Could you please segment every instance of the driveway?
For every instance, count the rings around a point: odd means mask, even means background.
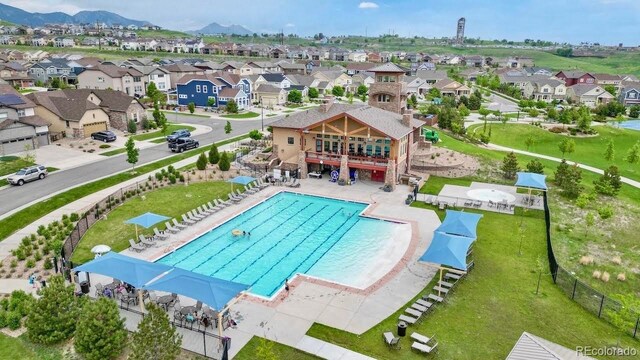
[[[484,105],[487,109],[494,110],[499,110],[504,113],[505,112],[517,112],[520,110],[517,103],[492,93],[489,97],[489,103]]]

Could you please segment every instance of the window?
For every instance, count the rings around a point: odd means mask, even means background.
[[[97,82],[102,83],[105,81],[103,77],[98,77],[97,80]]]
[[[196,87],[196,92],[199,93],[201,92],[201,87],[200,85],[196,85],[195,89]]]
[[[23,109],[18,109],[17,112],[18,116],[21,117],[26,115],[25,110]]]
[[[129,83],[131,82],[131,78],[129,77],[124,77],[124,81],[125,83]]]
[[[634,92],[629,92],[628,94],[628,98],[633,99],[635,99],[637,94]]]
[[[179,94],[178,98],[179,97],[181,99],[186,99],[189,97],[185,94]]]
[[[134,87],[134,91],[137,93],[143,92],[141,91],[143,90],[141,85],[137,85]]]
[[[141,77],[134,77],[133,80],[135,82],[141,82]]]
[[[391,99],[390,95],[386,94],[378,94],[377,97],[377,101],[383,103],[389,103]]]
[[[92,114],[93,119],[95,119],[95,113]]]
[[[69,121],[64,122],[66,123],[66,128],[69,128],[70,126],[70,125]]]
[[[164,78],[164,74],[160,74],[156,75],[157,77],[158,78]]]
[[[164,90],[165,88],[165,83],[163,82],[161,82],[157,84],[159,86],[157,86],[159,90]]]
[[[294,137],[288,137],[287,141],[289,145],[293,145],[294,143]]]
[[[208,91],[208,87],[205,85],[203,85],[202,88],[203,93],[207,93]]]

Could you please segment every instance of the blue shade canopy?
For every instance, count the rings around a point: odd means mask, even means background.
[[[466,271],[467,267],[466,259],[468,250],[474,240],[470,238],[442,233],[436,231],[429,247],[419,260],[423,262],[429,262],[443,265]]]
[[[248,176],[238,176],[228,180],[228,182],[237,183],[237,184],[246,185],[256,180],[255,178]]]
[[[523,187],[536,189],[543,190],[547,190],[546,182],[545,181],[546,175],[539,174],[535,173],[523,172],[517,172],[517,180],[515,186],[519,187]]]
[[[475,240],[477,237],[477,225],[482,216],[481,214],[472,213],[450,210],[446,210],[445,218],[441,225],[434,231],[441,232],[453,235],[463,236]]]
[[[233,282],[199,274],[178,268],[173,268],[175,269],[161,278],[144,287],[147,289],[165,291],[179,294],[193,299],[198,300],[216,310],[221,311],[230,300],[237,296],[240,292],[249,289],[248,285]]]
[[[134,224],[142,226],[148,228],[162,221],[168,220],[171,218],[164,216],[160,215],[148,212],[132,219],[125,221],[125,223],[130,224]]]
[[[153,263],[112,252],[109,252],[104,255],[96,259],[74,268],[75,271],[83,271],[108,276],[129,283],[137,288],[142,286],[158,276],[172,269],[172,267],[167,265],[157,263]]]

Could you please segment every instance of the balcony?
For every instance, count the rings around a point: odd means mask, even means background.
[[[372,156],[361,156],[353,154],[348,155],[348,163],[349,167],[375,170],[386,169],[389,159],[388,157],[374,155]],[[306,151],[306,162],[311,163],[329,165],[339,167],[340,165],[342,155],[333,153],[321,153]]]

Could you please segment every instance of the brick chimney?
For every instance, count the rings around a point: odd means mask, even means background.
[[[325,95],[322,103],[319,108],[319,111],[323,113],[327,113],[333,104],[335,99],[333,95]]]
[[[411,122],[411,120],[413,116],[413,111],[410,109],[406,109],[402,115],[402,124],[410,128],[412,127]]]

